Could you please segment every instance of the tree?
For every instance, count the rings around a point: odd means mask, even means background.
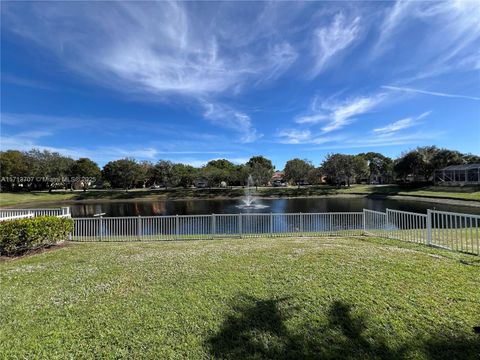
[[[369,182],[375,177],[377,181],[378,180],[384,183],[391,181],[393,177],[393,160],[379,153],[372,152],[358,154],[368,161],[369,175]]]
[[[310,171],[314,168],[313,164],[309,161],[296,158],[286,162],[284,173],[285,179],[290,182],[292,182],[298,185],[300,181],[307,180],[308,175]]]
[[[159,160],[155,166],[155,176],[154,178],[156,182],[158,180],[167,188],[172,185],[175,185],[176,181],[174,177],[173,164],[171,161],[165,160]]]
[[[480,156],[468,153],[463,155],[463,158],[465,162],[470,164],[471,163],[480,163]]]
[[[136,181],[140,183],[142,188],[146,188],[148,184],[153,183],[155,175],[155,168],[153,164],[149,161],[143,161],[138,164],[138,173],[136,177]]]
[[[448,166],[462,164],[466,162],[464,155],[459,152],[446,149],[439,149],[434,155],[432,159],[432,165],[435,170],[441,169]]]
[[[220,159],[218,160],[213,160],[207,163],[204,169],[205,176],[208,180],[209,177],[213,184],[217,185],[224,181],[228,182],[229,184],[233,183],[236,179],[237,175],[236,170],[237,170],[235,164],[225,159]]]
[[[360,155],[357,155],[352,157],[353,165],[354,176],[356,180],[356,183],[360,183],[363,180],[368,178],[370,174],[370,169],[369,171],[368,163],[364,156]]]
[[[322,172],[326,175],[329,182],[335,185],[339,186],[343,184],[350,186],[351,179],[355,173],[355,167],[354,156],[350,155],[338,154],[329,154],[324,161],[321,166]]]
[[[22,179],[33,175],[34,174],[29,174],[30,168],[29,160],[24,153],[16,150],[8,150],[0,153],[0,174],[2,179],[1,183],[2,187],[7,187],[8,190],[16,190],[20,187],[24,187],[25,183]]]
[[[426,146],[424,147],[417,147],[416,151],[419,155],[420,161],[419,166],[420,166],[419,170],[419,174],[423,176],[426,181],[430,179],[432,175],[435,170],[435,166],[433,160],[435,156],[439,150],[436,146]]]
[[[320,168],[313,168],[309,170],[307,177],[308,182],[313,185],[321,184],[322,180],[322,172]]]
[[[420,154],[416,151],[411,151],[404,154],[398,159],[395,162],[394,166],[394,170],[398,177],[399,177],[406,181],[407,176],[411,175],[415,176],[419,174],[419,171],[421,167],[422,162],[422,158]]]
[[[68,157],[63,156],[57,152],[51,152],[47,150],[41,151],[37,149],[34,149],[26,153],[26,154],[31,164],[31,169],[40,184],[45,185],[51,193],[54,185],[61,184],[65,188],[66,179],[74,162],[74,160]]]
[[[173,178],[177,180],[177,185],[187,188],[193,185],[194,181],[198,174],[198,170],[192,166],[179,163],[173,165],[172,172],[173,170]]]
[[[97,164],[88,158],[79,158],[78,160],[74,161],[70,169],[70,175],[73,177],[79,178],[82,183],[83,190],[86,191],[91,183],[94,182],[101,177],[101,173],[100,169]]]
[[[256,186],[266,185],[270,180],[273,174],[274,168],[272,161],[262,156],[253,156],[246,164],[249,173],[252,177]]]
[[[109,162],[104,166],[103,171],[103,176],[113,187],[122,188],[128,191],[129,188],[133,186],[140,172],[139,170],[139,166],[134,159],[125,158],[125,159],[118,160]]]

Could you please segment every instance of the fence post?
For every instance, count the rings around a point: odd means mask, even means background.
[[[427,245],[430,246],[432,245],[432,213],[430,209],[427,209],[427,217],[426,221],[427,233]]]
[[[274,219],[272,211],[270,214],[270,235],[273,236],[274,225],[273,223]]]
[[[64,207],[60,208],[62,209],[62,215],[69,215],[70,213],[70,207]]]
[[[239,213],[238,216],[238,228],[240,237],[242,237],[242,213]]]
[[[179,223],[179,216],[177,213],[175,220],[176,218],[175,222],[176,226],[175,224],[175,228],[176,238],[178,239],[180,234]]]
[[[216,233],[216,220],[215,215],[213,212],[211,215],[211,224],[212,240],[215,237]]]
[[[137,222],[137,237],[139,241],[141,240],[142,236],[142,225],[141,227],[142,220],[140,215],[138,215]]]
[[[103,238],[103,218],[101,215],[99,218],[99,236],[101,242]]]
[[[366,235],[366,210],[364,207],[362,215],[363,229],[363,235]]]
[[[300,236],[303,236],[304,226],[304,224],[303,213],[300,212],[299,214],[300,218],[300,222],[299,226]]]

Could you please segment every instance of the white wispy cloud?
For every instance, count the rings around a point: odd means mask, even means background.
[[[294,63],[298,55],[296,49],[285,39],[263,41],[261,47],[255,45],[259,38],[241,36],[237,28],[226,26],[223,16],[233,18],[228,6],[218,7],[213,11],[201,15],[187,3],[169,1],[141,3],[129,2],[105,4],[70,3],[30,4],[19,9],[20,5],[6,6],[3,12],[5,21],[9,26],[9,31],[13,31],[56,53],[69,68],[93,80],[122,92],[131,93],[137,92],[161,95],[179,94],[187,96],[208,96],[233,91],[240,85],[251,79],[255,82],[276,79]],[[253,20],[236,17],[235,21],[241,21],[243,27],[256,32],[262,25]]]
[[[280,138],[280,143],[289,144],[300,144],[305,143],[310,141],[311,139],[312,134],[310,130],[285,129],[278,132],[276,136]]]
[[[314,33],[313,48],[316,61],[311,71],[311,76],[315,77],[323,71],[335,57],[352,45],[358,38],[360,34],[360,17],[356,17],[352,19],[347,19],[343,13],[339,13],[334,17],[332,22],[327,26],[318,28]]]
[[[299,116],[295,118],[295,122],[299,124],[314,124],[322,122],[327,123],[322,127],[322,131],[325,133],[340,129],[354,121],[355,116],[367,113],[372,110],[384,100],[385,96],[383,93],[368,96],[349,98],[341,102],[328,100],[324,102],[314,101],[308,114]]]
[[[429,95],[436,96],[453,98],[457,98],[473,100],[480,101],[480,97],[471,96],[465,95],[454,94],[439,92],[430,91],[418,89],[416,89],[408,87],[401,87],[395,86],[385,85],[381,87],[388,90],[390,90],[399,91]]]
[[[194,104],[204,100],[216,104],[213,109],[207,109],[205,117],[216,124],[242,132],[241,142],[251,142],[259,137],[251,125],[252,121],[247,114],[227,109],[217,97],[236,93],[248,83],[253,86],[277,79],[293,65],[298,57],[298,52],[284,36],[261,38],[261,32],[267,27],[255,18],[243,17],[239,19],[231,5],[219,6],[212,11],[199,14],[196,8],[182,2],[113,3],[106,5],[101,3],[89,4],[81,3],[15,4],[4,7],[2,14],[7,29],[32,41],[56,54],[66,67],[94,82],[126,94],[166,102],[179,101],[190,101]],[[233,20],[242,22],[240,28],[232,25]],[[254,32],[257,36],[248,36],[248,32]]]
[[[229,129],[233,129],[241,134],[240,141],[244,143],[251,143],[263,136],[262,134],[258,133],[256,129],[252,126],[252,122],[250,116],[242,112],[227,106],[204,101],[202,104],[204,108],[203,116],[214,124]]]
[[[395,48],[397,52],[408,51],[409,59],[404,65],[404,70],[412,72],[411,81],[440,75],[444,73],[459,70],[463,71],[478,69],[478,62],[479,58],[478,45],[480,38],[480,3],[476,1],[464,1],[460,0],[452,1],[402,1],[397,1],[387,10],[383,21],[379,27],[380,36],[372,49],[372,57],[376,58],[387,53]],[[417,43],[405,42],[401,40],[401,36],[412,36],[407,33],[414,27],[418,29],[415,35],[417,39]],[[406,47],[402,48],[403,43]]]
[[[357,134],[349,137],[346,137],[339,141],[324,145],[311,148],[311,150],[323,150],[346,149],[352,149],[361,148],[367,151],[372,148],[414,144],[415,145],[420,145],[429,144],[430,142],[439,138],[445,134],[441,131],[432,131],[428,133],[422,132],[409,133],[401,135],[396,135],[392,137],[391,134],[385,134],[361,135]]]
[[[324,136],[322,132],[313,132],[307,129],[306,130],[290,129],[284,129],[276,133],[278,140],[277,142],[283,144],[298,144],[302,145],[309,144],[318,144],[316,145],[340,141],[345,137],[340,135],[336,136]]]
[[[415,117],[410,117],[402,119],[392,123],[380,128],[376,128],[372,131],[377,134],[387,134],[391,135],[401,130],[409,128],[413,126],[418,125],[418,121],[426,117],[431,114],[431,111],[427,111]]]

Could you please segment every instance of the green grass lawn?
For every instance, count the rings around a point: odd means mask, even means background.
[[[22,258],[0,262],[0,358],[51,359],[110,358],[115,359],[396,359],[477,359],[480,352],[480,335],[473,333],[472,326],[480,326],[480,261],[478,257],[390,240],[334,238],[283,238],[121,243],[72,243],[65,247]]]
[[[187,189],[181,188],[156,190],[142,189],[131,190],[127,192],[120,190],[99,191],[91,190],[84,192],[56,191],[52,193],[44,192],[0,193],[0,206],[11,206],[16,205],[68,201],[91,200],[135,200],[189,199],[188,198],[206,199],[219,197],[232,198],[244,196],[244,189],[240,188]],[[319,186],[278,188],[258,188],[256,196],[263,197],[301,197],[346,194],[387,196],[392,195],[401,195],[431,198],[440,198],[461,200],[480,201],[480,187],[436,187],[432,186],[416,188],[407,188],[394,185],[353,185],[349,188],[339,188],[326,185]]]

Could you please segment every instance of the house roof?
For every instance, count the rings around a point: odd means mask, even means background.
[[[446,167],[440,170],[460,170],[458,171],[464,170],[479,169],[480,167],[480,163],[474,163],[470,164],[452,165]]]

